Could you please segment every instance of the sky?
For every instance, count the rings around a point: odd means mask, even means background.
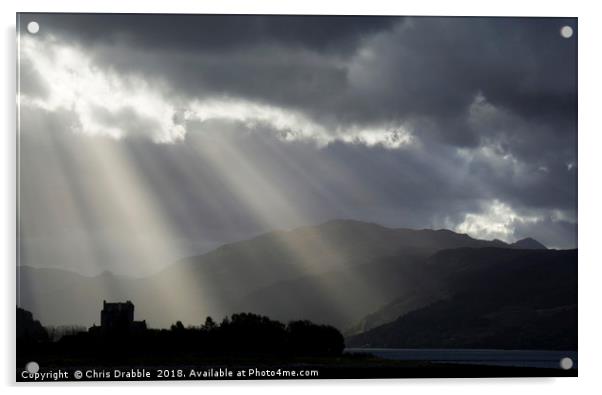
[[[268,231],[317,224],[336,218],[364,220],[392,227],[449,229],[479,238],[512,242],[530,236],[553,248],[577,247],[577,21],[571,18],[478,18],[319,16],[19,14],[19,232],[21,265],[56,267],[91,274],[107,271],[136,275],[149,274],[181,258]],[[39,31],[33,35],[26,30],[29,21],[39,22]],[[560,33],[565,25],[574,31],[569,39]]]

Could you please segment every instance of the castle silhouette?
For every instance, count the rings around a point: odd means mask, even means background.
[[[147,327],[145,320],[139,321],[134,321],[134,305],[131,301],[110,303],[103,299],[103,308],[101,311],[101,325],[99,326],[93,325],[89,330],[90,333],[95,334],[122,333],[136,333],[145,331]]]

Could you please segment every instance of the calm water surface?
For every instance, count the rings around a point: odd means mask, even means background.
[[[465,363],[485,365],[529,367],[559,368],[561,359],[567,357],[571,358],[573,362],[573,369],[577,369],[577,351],[571,351],[523,350],[500,350],[478,349],[405,349],[383,348],[346,348],[345,353],[355,353],[359,352],[372,354],[382,358],[407,361],[422,361],[456,363]]]

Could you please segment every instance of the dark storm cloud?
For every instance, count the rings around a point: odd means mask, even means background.
[[[227,51],[245,47],[275,43],[294,47],[307,48],[311,50],[342,53],[354,50],[358,40],[367,35],[390,28],[395,22],[399,21],[399,17],[332,16],[304,16],[282,15],[278,16],[256,15],[189,15],[175,14],[169,15],[151,14],[21,14],[25,17],[35,18],[47,29],[55,33],[90,44],[99,43],[122,44],[144,48],[195,51]]]
[[[353,88],[347,100],[351,112],[357,116],[374,117],[414,117],[425,118],[435,125],[425,129],[438,134],[438,138],[455,145],[476,145],[488,130],[476,130],[466,123],[465,112],[478,93],[483,94],[491,104],[507,110],[526,122],[547,124],[546,134],[555,137],[559,134],[573,136],[576,113],[576,40],[567,40],[560,37],[559,30],[562,25],[573,21],[557,19],[492,19],[418,18],[405,20],[393,33],[378,35],[365,46],[366,54],[356,56],[350,66],[349,79]]]
[[[235,119],[201,120],[177,118],[176,124],[186,129],[185,139],[174,144],[156,144],[144,136],[161,125],[133,108],[91,110],[92,120],[106,127],[123,128],[128,134],[118,145],[179,238],[185,241],[181,250],[190,253],[216,243],[244,237],[278,227],[298,226],[343,217],[379,222],[390,226],[455,228],[471,219],[475,227],[508,218],[506,238],[534,237],[553,247],[576,246],[576,180],[577,40],[561,38],[560,27],[570,24],[577,33],[575,18],[515,18],[180,16],[34,14],[21,16],[40,21],[40,39],[51,34],[82,49],[100,70],[113,70],[127,82],[129,76],[140,76],[168,102],[183,110],[193,100],[229,97],[301,114],[327,131],[395,124],[407,125],[416,141],[400,149],[334,139],[318,150],[312,140],[289,142],[276,138],[284,132],[268,122],[250,125]],[[49,147],[36,148],[36,129],[57,130],[58,145],[70,147],[67,154],[77,158],[75,168],[83,169],[97,137],[79,137],[74,141],[69,127],[82,122],[67,110],[58,114],[39,113],[38,125],[24,124],[28,138],[22,152],[45,149],[46,157],[53,156]],[[27,183],[30,229],[53,231],[54,220],[36,197],[36,183]],[[24,62],[22,66],[23,93],[45,97],[50,86]],[[43,172],[48,184],[63,171],[57,162],[49,167],[32,155],[29,178],[36,181]],[[91,228],[119,228],[118,215],[89,218]],[[86,185],[86,172],[69,171],[70,177]],[[267,223],[260,218],[273,210],[278,223]],[[112,213],[112,199],[98,203],[104,212]],[[276,209],[287,202],[302,216]],[[254,201],[248,193],[258,193]],[[220,174],[228,166],[228,175]],[[265,192],[262,186],[275,188]]]
[[[496,105],[501,105],[528,117],[558,118],[562,115],[573,115],[576,110],[576,40],[563,40],[558,31],[565,24],[575,25],[575,19],[564,18],[433,18],[295,16],[193,15],[110,15],[34,14],[30,17],[39,19],[45,30],[87,45],[110,45],[112,50],[126,47],[135,62],[128,64],[128,53],[107,53],[107,61],[144,72],[146,68],[160,72],[180,88],[198,89],[195,81],[203,81],[201,87],[227,93],[269,98],[272,91],[283,91],[291,94],[307,83],[325,86],[328,94],[322,96],[317,89],[297,105],[310,107],[317,99],[320,106],[327,105],[324,111],[335,110],[348,118],[396,117],[411,115],[435,115],[452,122],[480,90]],[[348,86],[336,85],[336,89],[329,89],[329,79],[340,78],[341,71],[346,74]],[[373,53],[369,59],[362,58],[359,47]],[[332,58],[341,58],[341,62],[334,64]],[[303,50],[316,53],[311,58]]]
[[[244,97],[299,108],[319,118],[342,122],[370,123],[403,118],[427,119],[430,126],[421,128],[448,143],[463,146],[473,146],[479,143],[483,131],[473,129],[466,123],[465,111],[479,91],[493,104],[507,109],[531,122],[549,124],[548,134],[572,134],[576,115],[576,37],[569,40],[560,37],[559,30],[564,24],[575,25],[575,19],[549,18],[449,18],[242,16],[177,15],[166,17],[160,16],[44,14],[38,17],[47,30],[94,48],[98,61],[128,72],[135,71],[166,79],[178,93],[199,96],[222,94]]]

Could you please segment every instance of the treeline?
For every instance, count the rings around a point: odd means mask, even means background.
[[[250,313],[239,313],[225,319],[218,325],[209,316],[201,327],[191,327],[185,328],[179,321],[168,330],[150,331],[151,337],[164,338],[171,347],[181,348],[194,344],[208,352],[245,353],[259,354],[263,353],[276,354],[311,355],[340,355],[345,347],[343,337],[337,329],[331,326],[315,324],[309,321],[292,321],[287,325],[267,317]]]
[[[202,326],[186,327],[179,321],[168,329],[148,329],[139,331],[111,332],[95,330],[65,335],[58,341],[52,342],[49,336],[39,336],[37,342],[18,340],[18,353],[24,356],[60,356],[60,358],[88,358],[116,362],[133,358],[141,361],[168,357],[202,357],[225,358],[271,356],[284,358],[310,356],[340,356],[345,346],[342,334],[332,326],[315,324],[309,321],[295,321],[285,324],[267,317],[250,313],[241,313],[227,317],[219,324],[209,317]]]

